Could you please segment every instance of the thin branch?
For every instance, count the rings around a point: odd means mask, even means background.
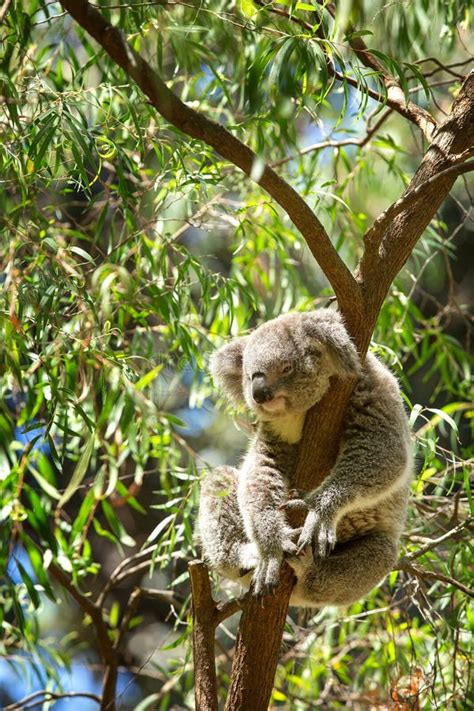
[[[471,517],[444,534],[435,539],[431,539],[414,551],[402,557],[398,564],[401,565],[409,564],[414,560],[422,556],[426,553],[434,549],[447,540],[455,536],[467,527],[472,521]]]
[[[247,593],[239,598],[233,599],[217,604],[215,612],[215,625],[216,627],[225,620],[243,609],[243,607],[248,599],[249,593]]]
[[[421,567],[408,563],[402,563],[400,560],[395,569],[410,573],[422,580],[435,580],[455,587],[468,596],[474,599],[474,589],[468,587],[459,581],[451,577],[436,571],[429,571]]]
[[[387,104],[413,123],[417,125],[428,139],[430,140],[437,125],[436,120],[424,109],[412,101],[407,99],[396,78],[389,73],[381,62],[370,51],[364,41],[360,36],[352,36],[348,41],[350,46],[363,65],[371,69],[377,73],[385,86],[387,94]],[[335,18],[336,12],[335,5],[331,2],[327,7],[333,18]],[[350,35],[356,31],[350,24],[347,28],[347,34]]]
[[[193,138],[203,141],[236,166],[268,192],[283,209],[304,237],[313,255],[334,289],[340,306],[348,313],[361,313],[362,301],[360,289],[355,279],[331,242],[322,224],[302,197],[269,166],[264,164],[251,149],[219,124],[212,121],[202,114],[192,109],[174,94],[151,67],[126,41],[120,30],[113,26],[94,8],[85,0],[62,0],[61,4],[72,16],[101,46],[118,65],[134,80],[161,115],[174,126]]]
[[[143,591],[137,587],[132,592],[130,596],[121,622],[120,627],[114,646],[115,649],[118,650],[129,628],[130,623],[137,610]]]
[[[418,126],[427,138],[430,138],[437,124],[434,118],[426,111],[412,101],[407,102],[404,94],[395,78],[388,74],[384,67],[370,52],[362,40],[359,38],[348,41],[363,65],[376,72],[381,79],[386,89],[386,94],[377,91],[369,87],[364,87],[364,93],[376,101],[391,108]],[[261,0],[255,0],[255,4],[272,13],[282,17],[291,22],[298,25],[315,37],[327,40],[320,25],[315,31],[312,24],[300,18],[293,16],[288,12],[279,8],[275,8],[272,3]],[[356,77],[344,74],[337,70],[332,59],[323,44],[322,50],[325,55],[329,75],[340,81],[360,90],[360,85]],[[334,4],[324,4],[331,16],[335,19],[336,9]],[[355,32],[354,28],[348,27],[347,33]],[[318,0],[319,5],[323,4]]]
[[[142,550],[135,553],[121,561],[112,572],[107,582],[98,597],[97,602],[98,607],[101,608],[104,604],[108,594],[118,581],[122,579],[120,575],[125,568],[141,558],[146,556],[150,556],[156,549],[156,543]],[[147,561],[148,566],[150,561]]]
[[[294,160],[309,153],[331,147],[335,148],[339,148],[352,145],[360,147],[367,145],[373,136],[385,121],[392,113],[392,109],[390,108],[382,114],[378,120],[372,127],[368,128],[364,136],[358,138],[354,138],[339,140],[329,140],[313,144],[302,149],[296,153],[285,157],[276,162],[272,163],[272,167],[278,167],[292,160]]]
[[[23,711],[30,708],[36,708],[40,704],[51,701],[55,701],[67,698],[86,698],[101,703],[101,697],[95,694],[88,692],[66,692],[60,693],[47,690],[39,690],[14,703],[4,707],[4,711]]]
[[[420,59],[414,62],[416,65],[428,62],[432,62],[438,66],[429,72],[423,72],[424,78],[426,79],[442,71],[444,71],[461,80],[465,79],[463,75],[452,70],[457,67],[463,67],[472,63],[472,56],[465,60],[445,65],[435,57],[425,57],[427,58]],[[410,78],[416,78],[415,76]]]
[[[439,127],[415,174],[400,199],[378,218],[365,236],[365,249],[357,269],[357,277],[366,296],[365,311],[366,320],[374,324],[381,305],[393,280],[408,259],[416,243],[449,193],[457,176],[472,169],[474,161],[462,165],[461,161],[473,154],[474,138],[474,71],[467,76],[454,100],[449,114]]]
[[[141,587],[141,592],[143,596],[160,601],[173,606],[179,608],[183,605],[184,599],[172,591],[168,590],[163,590],[151,588],[145,588]]]
[[[12,0],[4,0],[4,1],[0,8],[0,24],[2,24],[5,18],[8,13]]]

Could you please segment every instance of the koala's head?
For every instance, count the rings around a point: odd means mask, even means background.
[[[328,388],[330,377],[337,375],[343,377],[357,374],[360,368],[359,357],[338,313],[324,308],[315,312],[283,315],[262,325],[248,336],[235,339],[216,352],[212,360],[212,373],[217,383],[236,404],[245,404],[257,414],[260,419],[272,420],[293,412],[304,412],[311,408],[324,394]]]

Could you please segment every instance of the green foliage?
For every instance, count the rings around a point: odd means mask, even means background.
[[[61,615],[61,586],[51,571],[55,567],[88,597],[104,588],[112,573],[107,559],[122,560],[142,549],[139,572],[165,576],[183,604],[175,614],[174,663],[152,662],[160,680],[174,672],[177,699],[189,703],[192,684],[185,626],[189,612],[186,562],[195,552],[193,539],[198,479],[209,460],[228,460],[245,441],[213,409],[207,366],[210,351],[224,340],[282,312],[323,304],[332,293],[300,237],[267,195],[203,144],[191,140],[160,118],[137,89],[54,2],[13,2],[0,31],[0,231],[0,512],[0,616],[4,634],[1,653],[10,660],[27,651],[34,665],[54,678],[68,657],[56,640],[47,639],[37,617],[50,605]],[[386,92],[378,74],[355,61],[348,41],[362,37],[405,92],[429,104],[433,90],[425,78],[423,57],[435,53],[440,61],[462,61],[453,22],[467,22],[470,4],[417,1],[406,7],[378,2],[356,3],[335,23],[327,8],[299,2],[264,3],[242,2],[235,9],[220,0],[201,3],[99,3],[103,11],[184,100],[225,125],[280,171],[317,211],[346,262],[353,268],[360,254],[363,234],[379,211],[398,196],[413,168],[416,146],[406,125],[393,114],[362,146],[367,122],[382,118],[368,91]],[[462,708],[467,676],[467,627],[473,620],[464,593],[454,584],[399,574],[345,614],[325,610],[304,627],[293,621],[295,651],[286,655],[277,679],[274,703],[289,708],[314,708],[315,699],[331,698],[331,708],[343,707],[348,690],[374,699],[403,688],[403,676],[415,681],[420,667],[427,708]],[[450,524],[465,519],[472,500],[469,479],[474,453],[466,443],[473,414],[469,355],[462,342],[449,332],[449,308],[465,308],[452,302],[429,309],[422,299],[430,264],[445,265],[440,288],[455,288],[448,266],[456,254],[441,220],[431,225],[392,290],[379,318],[373,347],[402,377],[417,437],[419,470],[405,551],[414,552],[421,537],[440,535]],[[468,586],[469,548],[454,538],[418,559],[425,568]],[[113,584],[103,607],[112,637],[123,617]],[[329,140],[351,140],[355,143],[302,153],[302,144]],[[68,654],[95,643],[87,631],[67,643]],[[208,427],[188,427],[200,407],[210,415]],[[426,397],[418,406],[411,396],[423,378]],[[164,709],[171,705],[169,692],[148,700]],[[147,628],[137,616],[129,628]],[[344,19],[353,21],[359,30],[350,33]]]

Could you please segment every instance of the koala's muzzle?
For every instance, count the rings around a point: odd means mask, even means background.
[[[252,396],[255,401],[259,404],[263,404],[273,399],[273,394],[271,390],[268,386],[264,375],[260,374],[255,374],[252,378]]]

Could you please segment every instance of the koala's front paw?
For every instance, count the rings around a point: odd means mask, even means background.
[[[252,578],[252,593],[258,596],[271,594],[277,586],[280,578],[280,571],[282,558],[275,556],[268,556],[270,557],[261,558]]]
[[[275,589],[279,582],[280,576],[280,570],[284,555],[293,556],[297,554],[298,548],[296,542],[297,538],[301,535],[302,529],[296,528],[286,525],[274,536],[276,540],[274,546],[265,552],[259,551],[259,561],[252,578],[252,588],[255,595],[266,595],[271,593]]]
[[[307,515],[303,529],[298,541],[298,553],[301,553],[306,546],[311,545],[314,556],[327,557],[336,545],[336,528],[328,514],[321,511],[318,507],[310,508]]]

